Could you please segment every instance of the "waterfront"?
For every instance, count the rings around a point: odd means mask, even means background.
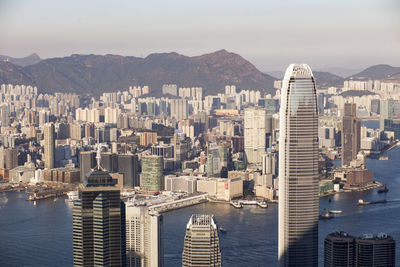
[[[0,266],[72,266],[72,220],[70,207],[61,199],[54,202],[53,199],[37,201],[37,205],[24,199],[25,194],[21,192],[0,193]],[[277,204],[270,204],[267,209],[254,206],[248,206],[238,210],[228,204],[206,203],[164,213],[165,247],[165,266],[180,266],[180,262],[186,223],[192,213],[211,213],[215,214],[217,222],[227,230],[226,234],[220,233],[223,263],[224,266],[277,266]],[[394,237],[397,242],[397,256],[396,265],[400,265],[399,243],[400,239],[400,228],[397,224],[400,220],[400,177],[400,147],[396,147],[388,152],[389,160],[383,161],[369,159],[367,162],[368,168],[374,171],[376,179],[387,185],[390,191],[386,194],[377,194],[377,190],[336,194],[332,196],[332,203],[327,196],[320,199],[320,212],[325,208],[332,210],[337,209],[343,210],[342,214],[331,220],[320,221],[319,242],[320,267],[322,266],[323,252],[323,240],[328,233],[337,230],[344,230],[354,235],[385,232]],[[384,199],[389,201],[385,204],[361,206],[356,203],[361,198],[366,201]]]

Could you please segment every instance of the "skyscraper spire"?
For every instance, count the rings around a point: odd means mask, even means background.
[[[99,143],[97,143],[97,152],[96,156],[97,166],[97,170],[101,170],[100,164],[101,158],[101,152],[100,154],[101,150],[101,147]]]

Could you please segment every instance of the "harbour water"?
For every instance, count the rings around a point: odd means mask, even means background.
[[[36,205],[32,202],[24,200],[25,193],[9,192],[0,194],[0,266],[72,266],[72,210],[62,198],[54,202],[53,199],[38,201]],[[277,233],[278,225],[277,214],[278,210],[276,204],[272,204],[266,209],[255,206],[247,206],[242,209],[236,209],[227,204],[207,203],[168,212],[164,214],[164,240],[165,266],[180,266],[186,224],[192,213],[214,213],[218,223],[226,229],[227,233],[220,233],[223,266],[277,266]],[[320,266],[323,266],[323,240],[328,233],[338,230],[343,230],[355,235],[384,232],[393,236],[398,243],[396,265],[400,266],[400,255],[399,251],[400,243],[400,147],[396,147],[388,152],[389,160],[385,161],[373,160],[368,160],[367,165],[374,172],[376,179],[388,186],[389,192],[385,194],[378,194],[376,190],[360,192],[342,193],[331,196],[332,202],[328,197],[320,198],[320,213],[325,208],[332,210],[340,210],[344,212],[331,220],[324,220],[319,222]],[[386,204],[359,206],[356,202],[361,198],[366,201],[373,200],[388,199]]]

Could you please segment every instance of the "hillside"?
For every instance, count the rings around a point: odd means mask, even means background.
[[[3,55],[0,55],[0,61],[7,61],[12,63],[12,64],[24,67],[30,65],[35,64],[41,61],[41,58],[35,53],[32,54],[26,57],[20,58],[15,58]]]
[[[169,53],[151,54],[144,58],[119,56],[115,55],[72,55],[68,57],[46,59],[24,68],[19,67],[7,62],[0,63],[0,83],[25,84],[29,81],[37,86],[43,92],[72,92],[80,94],[88,94],[99,95],[104,92],[122,90],[134,85],[149,85],[152,95],[161,95],[162,84],[169,83],[175,83],[179,86],[202,86],[206,94],[215,94],[223,91],[226,84],[234,84],[241,89],[263,89],[271,93],[274,92],[273,85],[274,77],[261,73],[256,67],[239,55],[222,50],[200,56],[189,57],[175,53]]]
[[[393,67],[389,65],[381,64],[380,65],[376,65],[369,67],[362,71],[347,78],[348,79],[360,80],[365,79],[384,79],[388,78],[392,75],[400,73],[400,67]]]

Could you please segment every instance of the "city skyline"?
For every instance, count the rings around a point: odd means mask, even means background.
[[[291,1],[283,3],[270,1],[246,3],[227,1],[188,2],[183,4],[178,1],[162,1],[122,3],[114,6],[105,1],[78,3],[72,1],[62,4],[44,0],[39,2],[33,1],[16,2],[12,1],[5,1],[1,4],[0,23],[3,27],[4,40],[0,45],[0,54],[15,57],[23,57],[35,52],[44,58],[66,56],[76,53],[81,54],[117,54],[144,57],[151,53],[173,51],[190,56],[203,54],[222,49],[226,49],[242,55],[247,58],[263,71],[275,71],[281,69],[293,62],[307,62],[315,69],[327,67],[343,67],[357,69],[372,65],[384,63],[396,65],[400,58],[396,49],[400,41],[397,33],[400,23],[398,16],[400,5],[394,0],[377,1],[378,0],[323,3],[313,0],[299,2]],[[295,47],[291,45],[298,37],[298,32],[305,28],[309,29],[302,36],[303,43]],[[24,20],[16,20],[23,15]],[[281,14],[287,14],[283,19]]]

